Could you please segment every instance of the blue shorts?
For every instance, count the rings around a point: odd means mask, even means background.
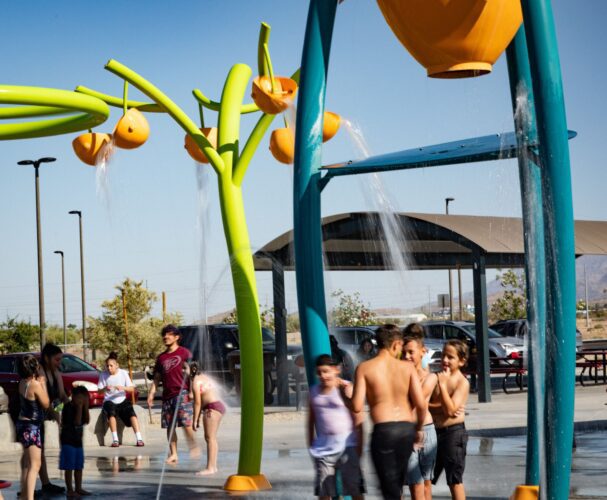
[[[436,461],[437,451],[437,436],[434,424],[428,424],[423,427],[424,437],[423,447],[418,449],[414,449],[409,458],[405,484],[410,485],[419,484],[433,479],[433,474]]]
[[[60,452],[60,461],[59,470],[83,470],[84,462],[84,455],[82,447],[75,447],[70,445],[62,444]]]

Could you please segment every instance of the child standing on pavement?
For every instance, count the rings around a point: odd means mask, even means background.
[[[437,451],[437,437],[431,412],[428,412],[423,423],[424,441],[421,447],[414,446],[413,451],[409,458],[405,484],[409,486],[412,500],[431,500],[432,496],[431,488]],[[423,340],[423,331],[419,325],[411,324],[405,330],[405,341],[403,351],[404,358],[408,361],[413,362],[419,376],[425,401],[429,400],[437,385],[437,375],[422,367],[422,359],[426,352]]]
[[[337,470],[341,473],[342,489],[341,495],[350,495],[355,500],[364,498],[365,488],[360,463],[360,457],[362,453],[362,415],[353,413],[346,407],[340,394],[339,385],[345,382],[339,379],[340,371],[337,362],[328,355],[320,355],[315,363],[319,383],[310,388],[308,427],[308,437],[309,451],[314,460],[316,472],[315,495],[322,499],[329,499],[338,495],[336,477]],[[352,385],[348,383],[344,390],[347,396],[351,397]]]
[[[84,465],[83,440],[83,431],[84,425],[88,424],[90,419],[89,414],[89,395],[87,389],[81,385],[73,388],[71,401],[65,404],[62,411],[60,439],[61,446],[60,455],[60,469],[65,471],[66,492],[66,496],[73,497],[90,495],[91,493],[83,489],[82,484],[82,473]],[[73,487],[72,476],[75,478],[75,488]]]
[[[468,358],[468,346],[460,340],[450,340],[445,343],[442,356],[442,365],[443,371],[438,374],[438,382],[430,401],[429,408],[432,414],[436,428],[438,441],[437,459],[434,471],[433,483],[435,485],[443,469],[445,470],[447,483],[450,489],[452,500],[465,500],[465,492],[463,481],[468,436],[464,423],[465,414],[461,409],[466,404],[469,393],[469,382],[461,372]]]

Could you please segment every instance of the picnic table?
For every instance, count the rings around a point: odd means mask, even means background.
[[[578,377],[578,379],[581,385],[586,385],[584,380],[586,375],[597,384],[599,383],[599,371],[602,371],[602,383],[607,384],[607,372],[606,368],[607,364],[607,349],[586,349],[581,351],[579,357],[576,362],[576,368],[580,368],[582,369]]]

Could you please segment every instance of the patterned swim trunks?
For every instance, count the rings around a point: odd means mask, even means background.
[[[170,428],[175,417],[176,419],[176,427],[188,427],[192,426],[193,418],[193,404],[189,397],[189,393],[187,390],[183,390],[180,395],[176,396],[173,398],[163,401],[162,405],[161,422],[161,428]]]
[[[42,448],[41,427],[45,423],[33,422],[34,421],[17,420],[16,427],[16,432],[17,440],[22,444],[25,449],[33,445],[37,446],[38,448]]]

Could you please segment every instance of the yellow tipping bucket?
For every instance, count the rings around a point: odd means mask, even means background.
[[[492,70],[492,66],[513,38],[522,22],[522,12],[519,0],[376,0],[388,24],[398,39],[418,62],[426,68],[428,76],[438,78],[457,78],[477,76],[488,73]]]

